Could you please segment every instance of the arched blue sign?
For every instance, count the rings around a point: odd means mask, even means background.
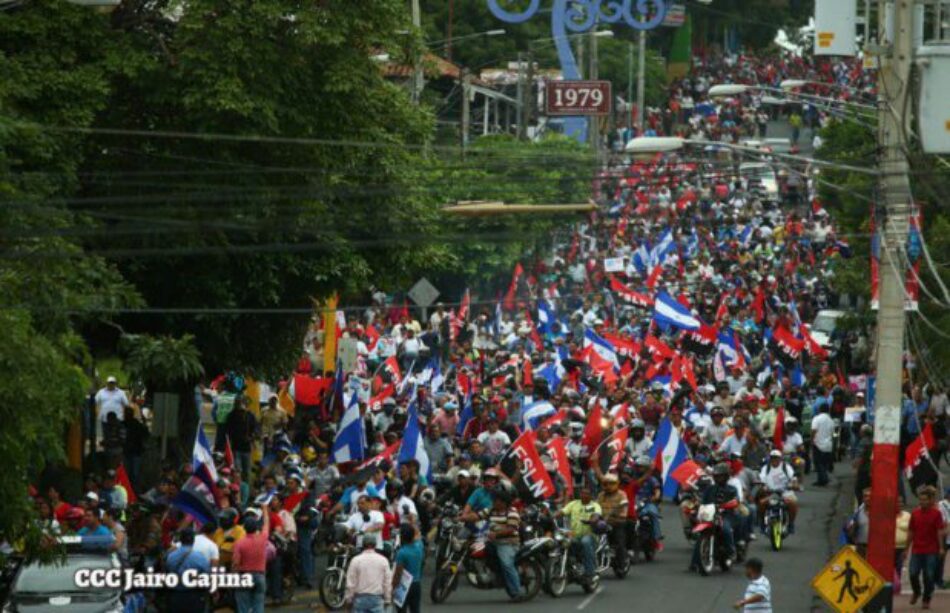
[[[589,31],[599,23],[616,24],[623,22],[630,27],[639,30],[652,30],[663,22],[667,12],[667,0],[554,0],[551,12],[552,35],[556,45],[564,80],[580,80],[580,73],[568,36]],[[541,0],[530,0],[528,7],[519,12],[500,7],[507,0],[487,0],[489,9],[495,17],[508,23],[516,24],[526,22],[539,12]],[[587,139],[587,120],[582,117],[565,117],[565,133],[583,142]]]

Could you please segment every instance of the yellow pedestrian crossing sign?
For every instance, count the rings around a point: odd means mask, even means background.
[[[850,546],[844,546],[812,580],[812,587],[836,613],[853,613],[862,609],[884,586],[884,582],[880,575]]]

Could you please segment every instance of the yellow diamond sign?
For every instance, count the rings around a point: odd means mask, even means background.
[[[813,589],[838,613],[854,613],[862,609],[884,586],[884,582],[880,575],[850,546],[844,546],[812,580]]]

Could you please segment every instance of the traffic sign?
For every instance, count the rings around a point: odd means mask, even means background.
[[[562,81],[547,81],[546,86],[546,112],[548,116],[588,116],[609,115],[611,111],[612,99],[611,81],[594,81],[564,80]]]
[[[440,293],[427,279],[422,278],[409,290],[408,295],[413,301],[417,305],[424,308],[430,306],[436,299]]]
[[[812,580],[812,587],[835,612],[842,613],[854,613],[862,609],[884,587],[884,579],[850,546],[844,546]]]

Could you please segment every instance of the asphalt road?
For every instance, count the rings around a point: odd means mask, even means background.
[[[554,599],[541,592],[532,602],[512,605],[502,590],[482,591],[463,583],[447,602],[437,606],[431,604],[428,593],[432,578],[432,565],[427,565],[427,573],[423,581],[423,609],[462,613],[479,612],[493,606],[512,607],[523,613],[549,613],[553,611],[602,611],[630,609],[657,612],[724,612],[733,610],[731,605],[742,596],[746,583],[741,567],[724,574],[717,570],[707,578],[687,571],[692,552],[683,535],[676,507],[669,502],[662,506],[665,547],[654,562],[635,565],[626,579],[618,580],[611,577],[603,581],[599,590],[591,595],[585,595],[579,586],[571,585],[562,598]],[[828,559],[844,515],[850,507],[851,482],[834,479],[828,488],[810,487],[814,476],[808,476],[804,492],[800,493],[801,508],[796,534],[789,538],[782,551],[774,553],[762,537],[752,543],[748,555],[763,559],[766,574],[772,583],[774,610],[784,612],[824,611],[810,587],[811,579]],[[279,610],[294,611],[321,609],[318,593],[299,593],[295,603]],[[851,470],[847,464],[840,464],[835,472],[840,475]]]

